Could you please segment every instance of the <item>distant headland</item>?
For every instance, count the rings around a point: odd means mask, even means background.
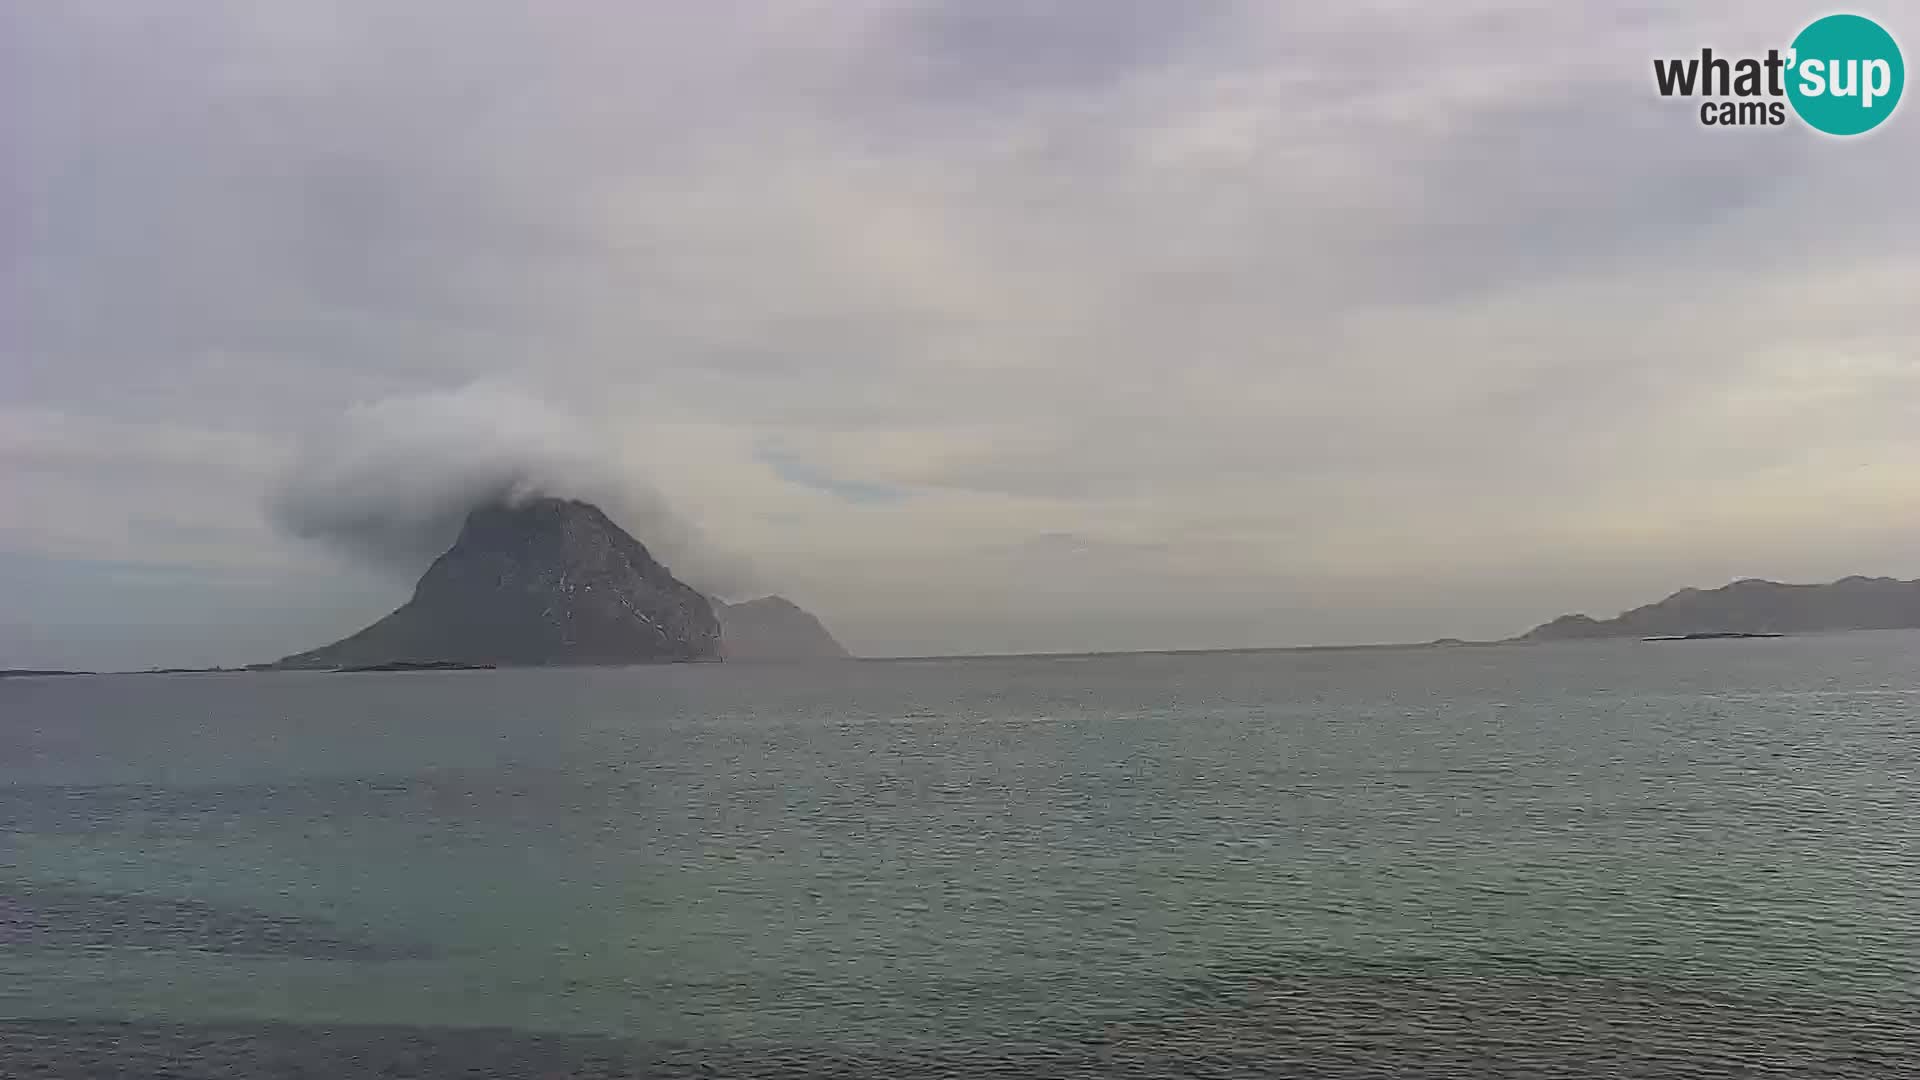
[[[1732,637],[1766,637],[1828,631],[1920,628],[1920,580],[1851,576],[1825,584],[1789,584],[1759,579],[1744,579],[1710,590],[1684,588],[1653,604],[1641,606],[1604,621],[1584,614],[1566,614],[1541,625],[1513,640],[1531,642],[1633,637],[1660,640],[1691,640]]]

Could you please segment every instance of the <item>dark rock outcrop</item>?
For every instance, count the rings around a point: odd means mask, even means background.
[[[732,605],[715,600],[713,606],[722,627],[722,655],[729,660],[765,661],[830,660],[847,659],[850,655],[815,616],[782,597],[769,596]]]
[[[478,508],[469,514],[456,541],[421,577],[410,600],[391,614],[346,639],[278,662],[282,668],[327,668],[429,663],[483,665],[621,664],[719,659],[721,627],[706,597],[673,576],[641,544],[589,503],[544,497]]]
[[[1746,634],[1777,634],[1862,629],[1920,628],[1920,581],[1852,576],[1827,584],[1788,584],[1756,579],[1741,580],[1713,590],[1683,589],[1658,602],[1630,610],[1614,618],[1600,621],[1581,614],[1561,616],[1530,631],[1517,640],[1568,640],[1617,637],[1673,637]]]

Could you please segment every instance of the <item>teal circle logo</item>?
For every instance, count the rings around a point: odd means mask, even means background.
[[[1792,43],[1787,95],[1796,113],[1810,126],[1829,135],[1846,136],[1861,134],[1881,124],[1897,107],[1904,85],[1904,64],[1897,42],[1877,22],[1859,15],[1837,14],[1820,18],[1803,29]]]

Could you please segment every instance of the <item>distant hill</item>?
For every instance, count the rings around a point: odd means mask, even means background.
[[[535,498],[510,504],[484,506],[470,512],[456,541],[421,577],[410,600],[385,618],[336,643],[281,659],[280,668],[345,668],[378,666],[608,664],[719,659],[720,625],[706,598],[653,559],[644,546],[589,503],[551,498]]]
[[[1920,580],[1852,576],[1827,584],[1787,584],[1750,578],[1709,590],[1685,588],[1658,602],[1636,608],[1610,619],[1598,620],[1583,614],[1564,615],[1523,634],[1518,640],[1541,641],[1597,638],[1723,634],[1772,634],[1861,629],[1920,628]]]
[[[712,601],[721,626],[721,655],[728,660],[761,661],[827,660],[847,659],[850,655],[816,617],[781,596],[770,596],[736,604]]]

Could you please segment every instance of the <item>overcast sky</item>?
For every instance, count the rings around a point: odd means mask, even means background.
[[[12,3],[0,13],[0,665],[114,666],[266,660],[352,631],[404,599],[414,573],[296,534],[273,510],[293,478],[386,440],[361,466],[390,477],[556,438],[551,461],[588,456],[643,504],[670,506],[679,536],[640,538],[801,602],[862,654],[1228,646],[1509,635],[1566,610],[1607,615],[1692,583],[1920,573],[1920,121],[1909,102],[1879,133],[1842,141],[1800,127],[1715,130],[1652,90],[1652,57],[1779,48],[1824,7],[1782,3],[1491,5],[1128,2],[300,3]],[[1920,9],[1882,4],[1893,33],[1920,41]]]

